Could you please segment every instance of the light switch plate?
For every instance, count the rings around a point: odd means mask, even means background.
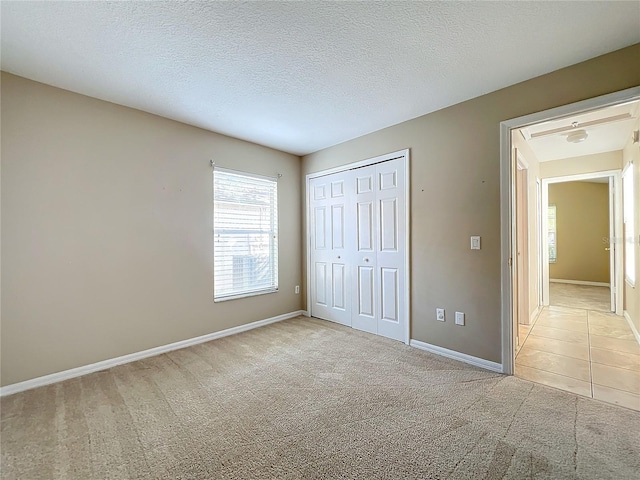
[[[481,248],[481,237],[479,236],[471,236],[471,249],[474,250],[480,250]]]
[[[455,312],[455,324],[458,325],[465,325],[465,314],[462,312]]]

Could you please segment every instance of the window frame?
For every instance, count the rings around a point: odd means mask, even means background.
[[[215,303],[231,300],[278,292],[279,269],[278,256],[279,243],[278,226],[278,177],[274,177],[215,166],[213,170],[213,213],[212,217],[213,223],[213,267],[214,271],[213,280],[213,299]],[[269,207],[269,229],[263,231],[255,228],[255,233],[269,234],[268,262],[271,279],[270,285],[266,287],[262,286],[257,288],[232,291],[227,293],[217,293],[216,286],[216,269],[221,267],[217,264],[216,243],[220,233],[217,233],[216,218],[217,203],[233,204],[233,201],[225,200],[216,200],[216,174],[231,175],[253,180],[266,181],[271,184],[273,190],[269,194],[272,201]],[[226,229],[228,235],[230,232],[244,230],[241,225],[234,229]],[[236,204],[242,205],[241,201]]]
[[[634,174],[634,165],[632,161],[625,166],[622,172],[622,190],[623,232],[624,258],[623,267],[625,280],[630,286],[635,287],[637,278],[635,252],[636,233],[635,228],[635,208],[634,199],[635,195]],[[631,268],[629,269],[629,260],[631,258]],[[630,270],[634,276],[629,276]],[[629,212],[628,205],[632,206]],[[631,197],[629,201],[628,197],[629,193]],[[631,227],[629,233],[629,226]]]

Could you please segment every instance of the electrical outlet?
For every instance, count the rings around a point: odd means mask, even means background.
[[[443,308],[436,308],[436,320],[444,322],[445,320],[445,309]]]
[[[465,324],[465,314],[462,312],[455,312],[455,324],[464,326]]]
[[[296,284],[294,291],[295,294],[299,294],[300,292],[300,287],[297,285]]]

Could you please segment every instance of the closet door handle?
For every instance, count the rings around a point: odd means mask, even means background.
[[[365,262],[369,262],[369,258],[364,258],[364,260]]]
[[[337,259],[341,259],[341,256],[339,255],[338,254]]]

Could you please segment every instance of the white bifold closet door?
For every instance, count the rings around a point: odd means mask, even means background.
[[[403,301],[405,287],[404,283],[405,207],[404,164],[401,158],[351,171],[354,176],[353,202],[356,218],[352,224],[355,229],[355,250],[352,261],[355,285],[352,304],[352,327],[398,340],[403,340],[405,315]]]
[[[403,159],[396,159],[369,166],[311,179],[312,248],[311,255],[311,315],[334,321],[362,330],[398,340],[404,340],[406,316],[404,300],[405,284],[405,180]]]
[[[350,292],[351,288],[350,260],[352,239],[347,237],[354,234],[347,226],[347,217],[350,206],[346,203],[350,197],[346,191],[348,182],[345,175],[335,174],[312,179],[310,183],[311,193],[311,270],[312,316],[334,321],[346,325],[351,325],[351,307]]]

